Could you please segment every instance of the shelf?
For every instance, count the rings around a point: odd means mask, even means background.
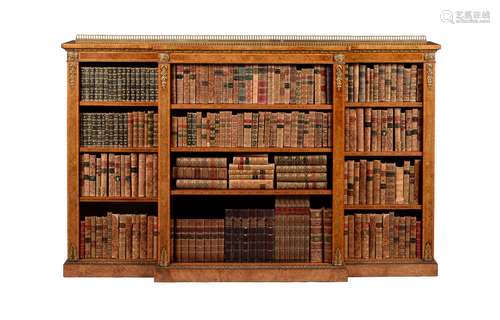
[[[79,105],[82,106],[113,107],[157,107],[159,102],[155,101],[80,101]]]
[[[261,195],[265,196],[286,195],[331,195],[333,190],[327,189],[307,189],[297,190],[275,189],[265,190],[253,189],[184,189],[178,189],[176,190],[171,190],[171,195],[176,196],[180,195],[193,196],[199,195],[214,196],[257,196]]]
[[[103,261],[96,259],[90,260],[68,261],[64,264],[63,271],[64,277],[154,277],[157,261],[136,261],[99,259]]]
[[[349,205],[345,204],[344,207],[345,210],[420,210],[422,209],[422,205],[412,204],[377,204]]]
[[[331,153],[333,149],[331,148],[263,148],[235,147],[171,147],[170,152],[191,152],[195,153],[212,152],[217,153],[221,152],[228,153]]]
[[[80,147],[79,149],[80,153],[136,153],[157,153],[159,148],[155,147],[107,147],[105,146],[101,147],[97,146],[93,146],[91,147]]]
[[[421,102],[346,102],[345,105],[347,107],[375,107],[377,108],[382,107],[406,107],[419,108],[423,107],[423,103]]]
[[[226,104],[203,104],[172,104],[171,107],[172,110],[235,110],[284,110],[288,111],[297,110],[332,110],[334,105],[328,104]]]
[[[312,265],[303,263],[292,265],[272,263],[268,264],[247,263],[243,264],[225,265],[227,264],[217,265],[187,265],[175,263],[166,267],[157,267],[155,275],[155,282],[189,282],[198,281],[203,282],[236,281],[260,282],[267,281],[284,282],[313,281],[317,282],[324,281],[347,281],[347,272],[344,266],[335,266],[328,264]]]
[[[133,197],[97,197],[81,196],[80,198],[80,202],[103,202],[124,203],[130,203],[135,202],[142,203],[152,203],[157,202],[157,198]]]
[[[419,151],[379,151],[373,152],[349,151],[345,151],[344,154],[347,157],[422,157],[423,153]]]
[[[376,263],[370,262],[360,262],[347,260],[345,264],[349,277],[377,277],[392,276],[392,277],[399,276],[438,276],[438,264],[434,261],[426,262],[422,260],[392,262],[388,262],[384,260],[378,260],[381,261]]]

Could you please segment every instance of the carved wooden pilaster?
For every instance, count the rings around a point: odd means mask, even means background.
[[[158,151],[158,209],[159,231],[158,249],[159,247],[158,264],[161,266],[169,266],[171,258],[170,250],[171,246],[170,200],[170,145],[170,73],[170,54],[166,52],[161,52],[158,57],[158,118],[159,134],[158,141],[165,142],[159,144]]]

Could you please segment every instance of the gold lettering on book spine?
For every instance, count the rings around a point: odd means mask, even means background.
[[[75,84],[76,80],[77,56],[77,52],[73,50],[74,51],[69,51],[67,52],[68,70],[68,79],[70,87],[73,88]]]
[[[424,254],[423,259],[426,261],[432,261],[433,259],[432,249],[431,246],[430,242],[427,242],[425,245]]]
[[[164,267],[168,265],[167,258],[167,250],[164,246],[161,251],[160,259],[159,264],[160,266]]]

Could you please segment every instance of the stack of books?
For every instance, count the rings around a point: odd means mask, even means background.
[[[268,164],[268,154],[253,154],[255,155],[241,156],[237,156],[233,157],[233,163],[229,165],[229,189],[274,189],[274,164]]]
[[[312,155],[308,156],[304,155],[289,155],[287,156],[275,156],[276,172],[277,189],[327,189],[327,155]]]
[[[182,157],[176,158],[176,165],[173,169],[173,177],[175,180],[175,186],[179,189],[227,189],[227,158],[214,158]]]

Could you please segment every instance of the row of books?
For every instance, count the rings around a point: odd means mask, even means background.
[[[79,242],[79,255],[81,259],[115,259],[126,260],[149,259],[157,259],[158,227],[158,220],[156,216],[143,214],[123,214],[108,212],[106,216],[87,216],[80,221]]]
[[[344,248],[346,259],[374,259],[378,260],[396,258],[408,259],[421,257],[421,221],[417,221],[417,218],[413,216],[395,216],[394,212],[378,213],[357,213],[346,215],[344,219]]]
[[[158,96],[157,87],[157,68],[141,67],[95,67],[85,66],[80,68],[80,97],[82,101],[156,101]]]
[[[417,151],[421,150],[422,142],[422,114],[420,110],[416,108],[411,109],[391,108],[383,109],[361,108],[348,108],[345,113],[345,151]]]
[[[233,163],[229,165],[229,170],[228,174],[229,178],[229,189],[274,189],[274,164],[270,164],[268,161],[268,154],[255,154],[257,155],[239,156],[233,157]],[[257,172],[264,172],[258,175]],[[273,172],[273,174],[269,174],[269,172]]]
[[[158,114],[152,111],[142,112],[141,111],[123,113],[113,112],[80,112],[80,146],[102,146],[125,147],[153,147],[158,145]]]
[[[286,104],[325,104],[331,102],[331,67],[322,65],[215,65],[174,65],[172,69],[175,79],[172,83],[172,95],[173,103],[237,103]]]
[[[275,156],[274,161],[276,165],[276,185],[277,189],[327,189],[327,183],[328,179],[327,174],[327,155],[284,155],[282,156]]]
[[[157,177],[158,173],[157,158],[157,154],[135,153],[124,154],[104,153],[93,154],[89,153],[83,153],[80,157],[80,192],[81,196],[99,197],[145,197],[152,198],[157,196]]]
[[[319,112],[315,111],[303,112],[296,111],[288,112],[247,112],[234,114],[230,111],[208,112],[203,116],[202,112],[187,112],[185,116],[172,116],[171,145],[183,147],[189,146],[198,147],[310,147],[328,147],[332,146],[331,112]]]
[[[419,204],[420,177],[421,163],[420,159],[410,160],[406,160],[399,164],[394,162],[377,160],[351,160],[345,161],[344,168],[344,204]]]
[[[224,219],[173,219],[174,231],[173,241],[174,245],[174,258],[176,262],[220,262],[224,261]]]
[[[233,157],[233,162],[227,167],[227,157],[206,157],[202,158],[190,157],[180,157],[176,158],[172,174],[175,181],[176,188],[181,189],[228,189],[271,189],[275,188],[280,189],[326,189],[328,184],[327,155],[282,155],[274,157],[275,163],[269,163],[268,154],[255,154],[253,155],[242,155]],[[276,186],[274,183],[276,171]]]
[[[398,102],[405,101],[409,102],[422,101],[423,79],[422,68],[414,64],[408,66],[403,64],[376,64],[372,65],[360,64],[349,64],[346,69],[347,86],[346,99],[349,102],[380,102],[387,101]]]

